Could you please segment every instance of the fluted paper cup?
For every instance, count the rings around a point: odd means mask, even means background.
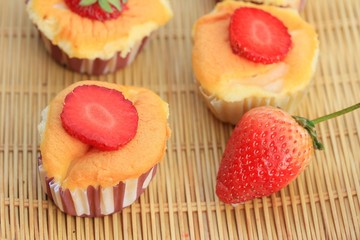
[[[94,75],[101,75],[114,72],[120,69],[124,68],[133,62],[136,57],[141,51],[148,40],[149,37],[146,37],[139,41],[134,44],[129,53],[128,52],[124,57],[121,52],[117,52],[112,58],[108,59],[103,59],[99,58],[93,59],[86,59],[70,57],[68,54],[61,50],[58,46],[53,44],[45,35],[40,32],[40,36],[44,44],[46,49],[55,61],[71,70],[76,72],[89,74]]]
[[[62,188],[60,183],[54,180],[54,178],[47,176],[46,170],[44,169],[40,155],[38,163],[39,173],[43,189],[48,196],[62,212],[66,213],[73,216],[88,217],[99,217],[112,214],[120,211],[135,202],[148,186],[156,173],[157,164],[148,171],[144,173],[138,178],[128,180],[119,182],[117,185],[108,187],[94,186],[89,186],[85,189],[75,189],[71,190]]]

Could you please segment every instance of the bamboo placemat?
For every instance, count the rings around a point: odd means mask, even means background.
[[[199,97],[194,81],[191,65],[191,31],[193,22],[200,16],[210,11],[214,5],[214,1],[171,1],[175,14],[174,19],[154,36],[147,47],[130,67],[111,75],[95,77],[73,73],[57,65],[47,54],[25,12],[23,0],[0,0],[0,239],[360,239],[360,111],[318,125],[318,131],[326,148],[321,152],[317,152],[310,165],[294,182],[280,192],[268,197],[251,201],[235,208],[220,203],[214,192],[216,174],[224,147],[232,129],[231,125],[221,123],[213,117]],[[40,117],[40,112],[59,91],[74,82],[88,78],[130,85],[145,86],[155,91],[170,104],[170,123],[172,134],[165,158],[161,163],[156,177],[139,200],[121,213],[98,219],[71,217],[61,213],[45,195],[41,188],[37,171],[37,158],[39,151],[37,128]],[[345,107],[360,101],[360,69],[359,65],[360,47],[360,0],[335,1],[323,0],[309,0],[305,10],[302,15],[317,28],[321,44],[321,56],[312,88],[296,114],[314,118]]]

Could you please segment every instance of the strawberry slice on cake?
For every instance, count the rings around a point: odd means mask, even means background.
[[[253,62],[268,64],[282,61],[286,56],[292,45],[291,37],[286,26],[277,18],[269,13],[257,8],[245,7],[241,7],[234,12],[231,18],[229,28],[229,38],[232,49],[234,53],[246,58]]]
[[[115,150],[130,141],[135,136],[138,124],[138,115],[136,109],[132,103],[124,97],[121,92],[111,89],[94,85],[84,85],[76,88],[66,96],[63,109],[61,116],[62,124],[68,133],[85,143],[101,150]]]

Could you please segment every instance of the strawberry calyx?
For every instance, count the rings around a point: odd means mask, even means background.
[[[310,120],[303,117],[297,116],[293,116],[293,117],[297,122],[300,125],[305,128],[310,135],[311,138],[313,143],[314,149],[319,150],[323,150],[324,148],[323,144],[318,140],[318,136],[316,131],[314,122]]]
[[[126,9],[127,0],[65,0],[65,4],[66,3],[70,10],[81,16],[94,20],[104,21],[114,19],[120,16],[122,12]]]
[[[303,117],[297,116],[293,116],[294,119],[303,127],[307,130],[310,135],[312,139],[314,148],[318,150],[323,150],[324,148],[323,144],[318,140],[317,131],[316,133],[315,126],[316,124],[325,121],[342,115],[360,108],[360,103],[356,104],[336,112],[317,118],[313,120],[310,120]]]
[[[125,1],[117,0],[81,0],[79,4],[81,6],[88,6],[98,3],[102,10],[103,9],[105,11],[110,13],[114,11],[113,7],[114,7],[119,11],[123,10],[122,9],[122,5],[123,1],[125,3],[128,1],[126,0]]]

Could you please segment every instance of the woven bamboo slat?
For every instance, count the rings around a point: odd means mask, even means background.
[[[196,19],[212,9],[216,1],[170,1],[175,13],[174,19],[154,35],[148,45],[131,66],[114,74],[98,77],[77,74],[60,67],[47,55],[36,31],[27,17],[23,0],[0,0],[0,239],[360,239],[360,111],[319,124],[318,131],[326,149],[315,154],[309,167],[296,180],[283,190],[268,197],[248,202],[235,208],[221,203],[215,194],[216,174],[226,142],[232,130],[232,126],[220,122],[213,117],[198,94],[191,67],[192,25]],[[159,166],[157,175],[147,190],[134,205],[115,215],[95,219],[70,217],[60,212],[42,191],[37,172],[37,158],[39,151],[37,128],[40,118],[40,112],[59,91],[74,82],[88,78],[129,85],[145,86],[156,92],[169,103],[171,112],[169,121],[172,132],[165,158]],[[360,0],[337,1],[321,0],[309,1],[301,15],[317,28],[322,50],[312,89],[296,113],[312,118],[346,107],[360,101],[360,69],[359,65],[360,47]]]

